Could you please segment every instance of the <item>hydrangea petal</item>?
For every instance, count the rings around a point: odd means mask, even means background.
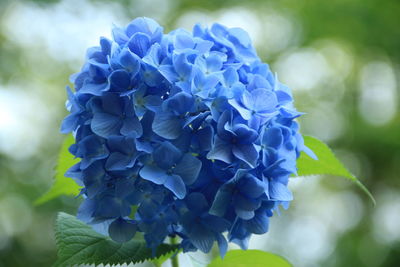
[[[295,110],[290,89],[279,82],[267,65],[259,59],[247,33],[241,29],[215,24],[209,28],[196,25],[192,33],[180,28],[164,35],[163,28],[152,19],[138,18],[129,23],[126,28],[114,27],[112,40],[101,38],[100,45],[87,50],[87,59],[80,72],[70,77],[75,90],[67,89],[68,97],[67,108],[70,113],[61,126],[62,132],[73,132],[76,143],[68,150],[81,161],[68,170],[66,174],[83,187],[80,194],[84,199],[78,215],[95,228],[119,242],[129,241],[137,231],[142,232],[148,247],[155,251],[168,235],[182,237],[181,245],[184,251],[209,251],[216,240],[222,257],[229,247],[223,233],[228,231],[229,242],[234,242],[246,250],[251,235],[265,233],[268,229],[269,218],[280,204],[286,209],[293,197],[287,186],[290,175],[296,173],[296,160],[302,151],[312,154],[305,146],[295,118],[303,114]],[[133,204],[137,207],[134,221],[128,218]]]
[[[207,158],[210,159],[216,160],[220,160],[226,163],[231,163],[233,162],[233,158],[232,149],[228,146],[226,142],[221,139],[217,136],[215,139],[215,142],[211,151],[207,154]]]
[[[213,233],[209,230],[199,225],[194,225],[192,230],[189,236],[193,245],[197,248],[204,253],[208,253],[211,249],[215,240]]]
[[[136,138],[138,138],[142,136],[143,132],[142,126],[139,120],[136,116],[131,116],[133,117],[127,117],[123,122],[120,132],[125,136]]]
[[[170,190],[172,192],[173,192],[178,199],[182,199],[185,197],[186,193],[186,188],[184,183],[181,177],[177,175],[168,175],[166,180],[164,184],[164,186]]]
[[[125,220],[121,218],[118,218],[111,223],[109,227],[108,232],[110,236],[115,242],[122,243],[126,242],[132,239],[135,235],[137,230],[137,226],[135,222],[131,220]]]
[[[220,216],[220,217],[224,216],[231,202],[233,194],[232,190],[230,185],[225,184],[219,189],[217,193],[210,209],[209,213],[216,216]]]
[[[168,176],[165,171],[155,166],[149,165],[148,166],[144,166],[140,171],[139,173],[142,178],[146,180],[150,181],[156,184],[164,184],[166,181],[168,177]]]
[[[145,56],[150,46],[150,39],[148,35],[143,33],[138,32],[133,35],[132,36],[128,42],[128,46],[130,50],[131,51],[140,57],[141,57]]]
[[[255,216],[252,219],[244,221],[244,226],[245,224],[246,229],[252,233],[257,234],[263,234],[267,232],[268,231],[269,223],[269,219],[265,211],[257,212],[259,211],[257,211]]]
[[[185,184],[190,185],[194,183],[198,176],[202,165],[201,161],[195,157],[189,154],[185,154],[182,158],[181,160],[174,169],[174,173],[175,173],[181,177],[185,183]]]
[[[106,113],[95,113],[92,120],[91,121],[91,128],[94,133],[102,137],[107,138],[113,135],[119,134],[120,129],[122,124],[122,121],[117,117],[113,115]]]
[[[286,201],[290,201],[293,200],[293,196],[289,189],[284,185],[282,183],[271,181],[269,185],[269,195],[272,200]]]
[[[154,120],[152,126],[153,131],[160,136],[167,139],[174,139],[178,138],[182,131],[182,126],[183,122],[177,117],[170,113],[166,112],[162,113],[157,113],[154,118]]]
[[[233,155],[237,158],[243,161],[249,165],[250,167],[255,168],[256,166],[256,162],[258,158],[258,152],[254,145],[252,144],[248,145],[244,144],[238,144],[232,148]]]

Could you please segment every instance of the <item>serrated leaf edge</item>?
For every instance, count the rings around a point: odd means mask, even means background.
[[[69,216],[69,214],[63,212],[59,212],[56,219],[56,223],[54,227],[56,244],[57,248],[59,248],[64,242],[62,236],[62,231],[59,231],[58,226],[59,228],[59,222],[64,214]],[[178,247],[177,247],[173,250],[168,251],[164,253],[163,253],[156,257],[150,257],[137,261],[132,261],[128,262],[124,261],[118,261],[115,263],[113,263],[113,265],[118,264],[120,265],[125,264],[129,265],[130,264],[135,264],[142,263],[146,261],[156,260],[164,256],[169,253],[174,252],[178,252],[180,248]],[[94,265],[96,266],[100,264],[93,262],[84,262],[77,264],[71,266],[88,265]],[[62,263],[58,263],[59,259],[57,259],[56,263],[52,266],[56,267],[59,266],[63,266]],[[59,249],[58,249],[57,254],[58,258],[59,256]],[[161,246],[164,245],[169,245],[171,244],[167,244],[163,243],[165,244],[161,244]],[[104,236],[104,240],[109,238]],[[140,249],[134,253],[137,254]],[[109,263],[101,263],[105,265]],[[143,245],[140,245],[141,248],[143,248]],[[123,244],[120,245],[123,246]]]

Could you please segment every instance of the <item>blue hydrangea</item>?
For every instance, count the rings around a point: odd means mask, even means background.
[[[222,256],[226,253],[229,240],[246,249],[251,234],[262,234],[268,231],[269,219],[281,204],[286,209],[293,197],[287,186],[290,175],[296,173],[296,160],[302,150],[314,156],[305,146],[295,119],[301,115],[294,107],[290,89],[278,81],[267,65],[259,59],[247,33],[240,28],[228,28],[216,23],[209,28],[196,25],[191,33],[180,28],[165,35],[163,29],[153,19],[137,18],[124,28],[113,28],[113,39],[101,38],[100,45],[88,49],[86,61],[81,71],[71,77],[75,90],[67,89],[68,96],[67,107],[70,112],[61,125],[62,133],[73,133],[76,143],[70,147],[70,152],[82,160],[68,170],[66,176],[71,177],[82,187],[81,194],[85,198],[78,211],[78,218],[107,234],[117,242],[127,242],[141,231],[149,247],[155,250],[168,236],[180,236],[183,251],[201,250],[206,254],[217,242]]]

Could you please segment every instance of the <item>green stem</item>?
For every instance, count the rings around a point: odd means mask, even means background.
[[[172,267],[179,267],[178,254],[178,253],[172,257],[171,260]],[[170,237],[170,243],[173,245],[177,244],[177,238],[175,237]]]

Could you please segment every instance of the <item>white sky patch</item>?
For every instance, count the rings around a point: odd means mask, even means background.
[[[286,54],[279,58],[276,64],[276,70],[279,74],[280,80],[294,90],[310,90],[317,87],[322,83],[330,76],[332,72],[323,55],[315,49],[311,48],[302,48],[287,54]]]
[[[377,197],[377,201],[378,205],[374,210],[373,219],[373,234],[374,238],[382,243],[390,244],[400,241],[400,229],[399,225],[400,219],[400,192],[396,191],[389,190],[385,190]]]
[[[309,110],[306,116],[302,117],[301,122],[302,127],[312,134],[316,136],[326,142],[339,138],[344,132],[346,125],[346,121],[343,117],[343,115],[335,104],[327,101],[325,102],[320,101],[319,103]]]
[[[194,25],[198,23],[205,25],[211,25],[215,20],[215,19],[212,14],[210,14],[200,10],[192,10],[194,11],[190,11],[186,12],[180,16],[176,22],[176,28],[183,28],[189,31],[192,31]]]
[[[137,0],[135,1],[130,1],[130,12],[134,14],[133,18],[134,17],[143,16],[149,17],[156,20],[158,23],[162,24],[162,21],[168,18],[169,15],[173,14],[176,1],[166,0]]]
[[[34,49],[44,50],[56,60],[63,62],[81,62],[84,58],[87,47],[99,45],[99,36],[111,37],[112,24],[123,25],[127,20],[121,6],[112,2],[94,3],[84,0],[65,0],[55,4],[49,5],[43,7],[30,2],[17,3],[10,6],[3,20],[4,31],[9,39],[14,42],[23,47],[29,48],[32,53]]]
[[[370,62],[361,69],[360,76],[360,87],[359,106],[359,110],[364,120],[374,126],[381,126],[391,121],[396,114],[398,102],[398,97],[396,89],[396,79],[393,68],[389,63],[381,61],[377,61],[375,62]]]
[[[13,194],[9,194],[0,198],[0,214],[4,215],[0,217],[0,232],[2,232],[8,236],[11,236],[22,232],[26,230],[30,226],[32,219],[32,211],[28,203],[22,195]]]
[[[340,80],[345,79],[352,72],[354,64],[354,59],[348,48],[344,45],[333,40],[322,40],[317,43],[318,48],[319,51],[325,58],[333,72],[335,72],[335,79]]]
[[[299,31],[298,27],[295,27],[295,23],[288,17],[283,15],[278,12],[273,10],[269,10],[268,12],[263,12],[261,18],[261,22],[260,39],[258,44],[263,50],[267,52],[267,55],[273,54],[282,51],[291,45],[295,40]]]
[[[0,88],[0,153],[4,153],[15,159],[21,159],[30,157],[36,152],[41,140],[43,140],[44,131],[47,127],[46,125],[50,119],[46,110],[46,106],[39,98],[32,94],[32,92],[19,90],[15,87],[9,87],[5,89]]]

